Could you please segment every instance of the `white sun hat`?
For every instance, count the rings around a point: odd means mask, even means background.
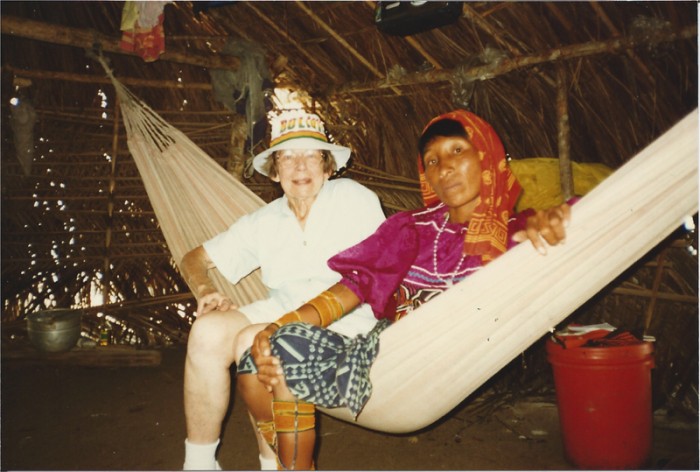
[[[309,113],[303,110],[288,110],[277,115],[271,119],[271,134],[270,147],[253,158],[253,166],[260,174],[268,175],[264,168],[269,155],[278,150],[299,150],[303,149],[314,150],[326,150],[330,151],[335,161],[337,169],[344,167],[351,155],[351,149],[346,147],[333,144],[328,141],[322,120],[315,114]]]

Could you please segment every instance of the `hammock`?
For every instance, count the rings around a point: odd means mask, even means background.
[[[167,244],[177,266],[188,251],[228,228],[238,217],[254,211],[264,205],[264,201],[244,186],[180,131],[168,123],[117,80],[103,63],[118,95],[127,135],[128,147],[135,161]],[[234,286],[217,271],[211,271],[210,275],[219,289],[241,305],[266,297],[267,293],[258,270],[249,275]]]
[[[576,203],[565,246],[551,248],[544,258],[526,243],[518,246],[382,333],[378,358],[371,371],[373,394],[355,423],[371,429],[394,433],[416,431],[438,420],[513,359],[681,225],[683,218],[698,212],[697,180],[698,120],[696,110]],[[235,219],[260,207],[263,202],[216,163],[185,136],[127,90],[106,68],[120,99],[131,154],[135,160],[173,257],[178,264],[185,252],[228,227]],[[266,292],[256,271],[234,287],[218,274],[215,278],[219,288],[243,304],[265,296]],[[326,414],[353,422],[350,412],[345,409],[325,410]]]
[[[357,421],[363,426],[388,432],[403,433],[418,430],[442,417],[519,354],[549,331],[680,226],[685,218],[698,212],[698,116],[696,109],[580,200],[574,207],[565,245],[548,248],[548,256],[542,257],[527,243],[519,245],[383,332],[380,338],[380,352],[371,372],[373,393]],[[351,417],[347,410],[334,410],[333,415],[348,421]]]

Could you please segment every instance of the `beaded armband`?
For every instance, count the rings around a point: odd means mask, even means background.
[[[303,321],[299,312],[296,310],[286,314],[277,320],[271,323],[280,327],[293,322],[299,322]]]
[[[323,292],[318,296],[307,303],[315,308],[318,314],[320,321],[322,327],[326,327],[343,316],[344,312],[343,306],[334,294],[328,290]]]

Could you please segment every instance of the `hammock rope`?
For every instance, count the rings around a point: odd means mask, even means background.
[[[680,226],[684,217],[697,213],[698,116],[697,109],[591,191],[575,205],[566,245],[550,248],[545,258],[525,243],[517,247],[381,333],[380,352],[371,371],[373,394],[355,423],[371,429],[393,433],[413,432],[437,421],[492,376]],[[227,228],[235,220],[265,204],[182,133],[170,125],[117,81],[103,63],[119,95],[131,153],[135,160],[171,252],[177,264],[186,251]],[[239,303],[247,303],[267,295],[257,271],[234,287],[215,271],[215,284]],[[354,423],[347,409],[329,409],[325,413]]]
[[[135,161],[166,242],[175,262],[178,266],[185,253],[226,229],[241,216],[252,212],[264,205],[264,201],[237,180],[178,129],[172,126],[116,79],[102,57],[98,56],[117,92],[125,125],[129,150]],[[210,274],[216,286],[239,304],[247,304],[267,296],[267,291],[257,270],[234,285],[229,282],[215,269]]]

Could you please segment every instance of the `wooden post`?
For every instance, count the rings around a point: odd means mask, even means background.
[[[556,105],[557,111],[558,133],[558,148],[560,175],[561,192],[565,201],[571,198],[574,194],[573,174],[570,157],[570,134],[567,93],[567,77],[564,65],[560,64],[557,67],[557,100]]]
[[[103,275],[102,291],[103,295],[103,304],[107,304],[110,300],[109,296],[110,290],[111,275],[110,258],[113,221],[114,203],[114,192],[116,185],[116,163],[118,151],[119,130],[120,110],[119,97],[115,94],[115,100],[113,126],[113,135],[111,167],[108,188],[108,197],[105,236]]]
[[[243,176],[245,169],[246,158],[245,153],[245,143],[248,132],[246,119],[239,115],[233,114],[231,129],[229,156],[227,168],[230,173],[239,181],[243,181]],[[251,135],[251,144],[253,138]]]
[[[665,261],[667,250],[663,249],[657,258],[657,265],[652,286],[652,290],[649,303],[646,312],[644,322],[644,334],[648,334],[657,301],[662,278],[663,277]]]

